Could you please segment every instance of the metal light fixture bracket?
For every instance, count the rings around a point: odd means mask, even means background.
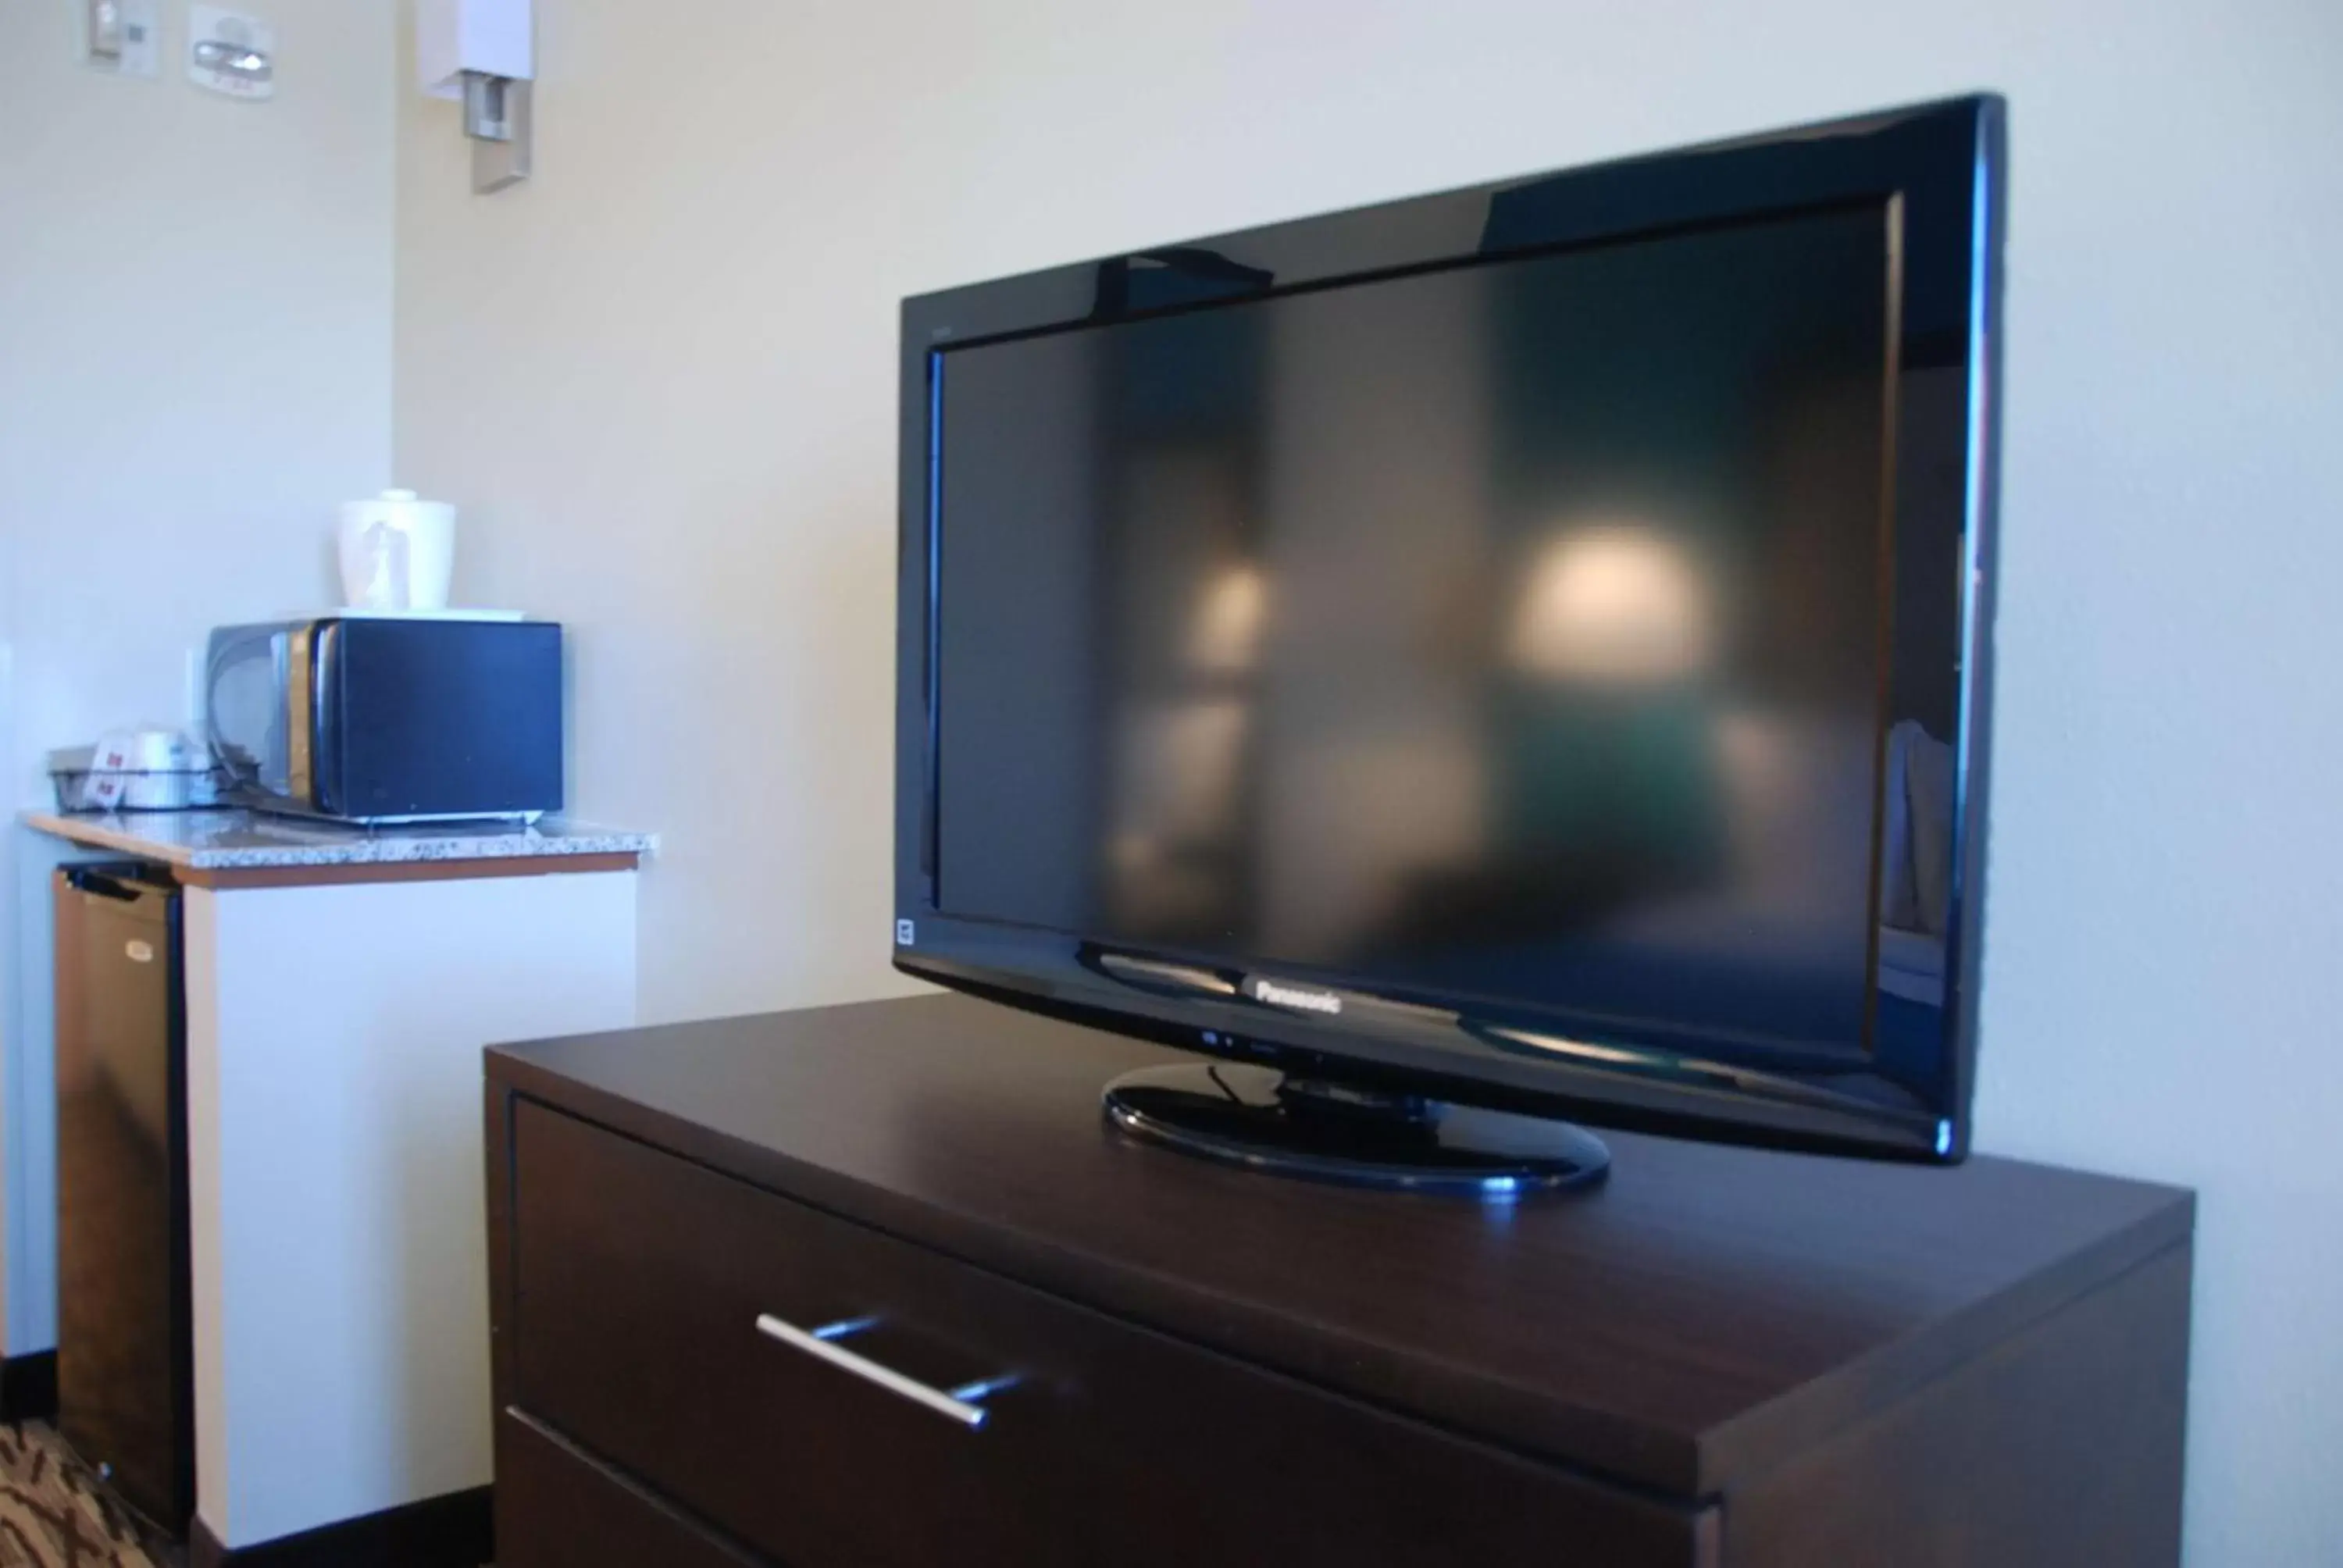
[[[529,177],[533,146],[533,83],[468,70],[463,75],[463,113],[465,134],[472,139],[472,176],[475,194],[490,194]]]

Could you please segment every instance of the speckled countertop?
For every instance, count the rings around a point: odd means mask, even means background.
[[[657,847],[656,836],[547,817],[531,826],[516,822],[427,823],[369,829],[234,809],[78,814],[28,809],[21,819],[27,827],[76,842],[197,869],[333,866],[531,857],[651,852]]]

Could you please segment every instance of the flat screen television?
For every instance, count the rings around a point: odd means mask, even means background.
[[[1234,1160],[1358,1180],[1504,1190],[1599,1175],[1604,1146],[1571,1121],[1926,1161],[1957,1161],[1968,1147],[1989,761],[2004,106],[1983,95],[1275,225],[910,298],[902,307],[894,962],[923,979],[1198,1052],[1111,1089],[1110,1113],[1126,1130]]]

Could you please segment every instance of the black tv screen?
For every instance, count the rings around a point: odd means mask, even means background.
[[[1973,100],[1768,141],[1455,193],[930,297],[906,305],[904,739],[899,795],[898,961],[918,973],[1202,1049],[1324,1061],[1470,1101],[1702,1132],[1949,1159],[1965,1148],[1982,804],[1983,574],[1990,517],[1988,423],[1993,103]]]

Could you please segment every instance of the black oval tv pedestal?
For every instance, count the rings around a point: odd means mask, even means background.
[[[1099,1116],[1099,1089],[1115,1074],[1181,1060],[1156,1048],[949,995],[493,1049],[487,1060],[499,1565],[933,1564],[1573,1564],[1647,1568],[2117,1568],[2177,1563],[2194,1201],[2177,1190],[1982,1157],[1946,1171],[1604,1134],[1614,1162],[1604,1184],[1498,1203],[1272,1179],[1121,1137]]]
[[[1269,1175],[1325,1181],[1409,1192],[1507,1200],[1530,1192],[1588,1187],[1604,1180],[1611,1157],[1601,1138],[1573,1123],[1305,1079],[1263,1066],[1212,1060],[1185,1060],[1134,1069],[1110,1081],[1103,1092],[1104,1113],[1118,1129],[1137,1139]]]

